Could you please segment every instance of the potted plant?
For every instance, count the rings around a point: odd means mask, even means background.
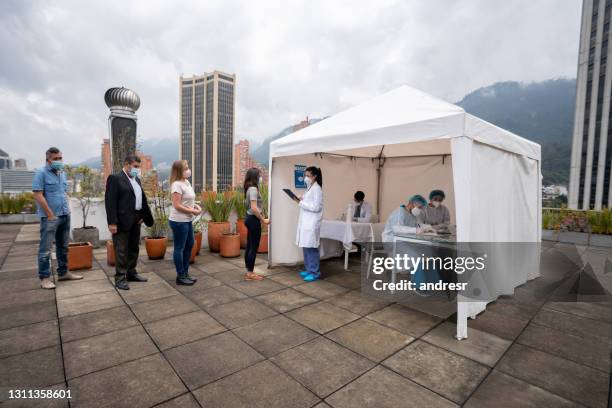
[[[76,242],[74,243],[69,243],[67,261],[68,259],[68,270],[91,269],[93,262],[93,245],[89,242]]]
[[[209,214],[210,218],[208,222],[208,239],[209,247],[211,252],[219,252],[220,246],[220,239],[224,232],[228,230],[229,226],[229,218],[233,205],[233,200],[224,194],[208,194],[203,203],[203,209]]]
[[[234,208],[237,214],[236,231],[239,235],[240,239],[240,248],[246,248],[246,244],[248,231],[244,223],[246,217],[247,207],[245,200],[244,192],[241,190],[235,190],[233,198],[234,200]]]
[[[163,182],[159,183],[156,182],[152,187],[150,205],[153,210],[154,225],[147,228],[147,235],[145,238],[145,246],[149,259],[154,260],[164,258],[166,252],[168,239],[167,237],[168,229],[168,216],[167,209],[169,201],[167,195]]]
[[[93,172],[91,168],[83,165],[73,168],[67,165],[66,171],[72,182],[72,191],[71,196],[77,198],[79,202],[79,206],[82,216],[82,227],[72,229],[72,237],[74,242],[90,242],[96,248],[100,247],[99,238],[99,231],[97,227],[87,225],[87,220],[93,199],[101,195],[102,191],[99,175]],[[77,184],[81,187],[77,190]]]
[[[207,220],[200,215],[194,222],[193,220],[194,240],[195,240],[190,259],[190,263],[194,263],[197,255],[199,255],[201,246],[202,244],[203,230],[207,228]]]
[[[268,186],[264,184],[259,185],[259,189],[262,199],[262,214],[264,218],[268,218],[268,211],[269,193]],[[262,232],[259,246],[257,252],[260,253],[268,253],[268,225],[261,225]]]
[[[220,256],[228,258],[231,258],[240,256],[240,235],[234,231],[228,230],[221,235],[220,244]]]

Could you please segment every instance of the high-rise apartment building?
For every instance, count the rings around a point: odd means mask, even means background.
[[[263,183],[268,183],[268,171],[267,167],[255,160],[250,153],[250,144],[248,140],[244,139],[239,141],[234,147],[234,181],[236,186],[241,186],[244,180],[247,170],[254,167],[254,168],[259,168]]]
[[[27,166],[26,159],[20,158],[14,160],[14,168],[17,169],[23,170],[27,170]]]
[[[141,160],[140,167],[141,174],[147,174],[153,170],[153,160],[151,155],[146,155],[139,151],[137,151],[137,155],[140,159]]]
[[[196,192],[206,190],[221,191],[229,189],[234,185],[233,174],[233,140],[235,128],[235,97],[236,75],[216,71],[190,77],[180,77],[179,86],[179,107],[180,133],[179,156],[182,160],[187,160],[192,170],[192,184]]]
[[[110,138],[104,138],[101,147],[101,154],[102,176],[102,180],[104,187],[106,184],[106,182],[109,175],[112,174],[111,149],[110,144]]]
[[[612,58],[612,47],[608,46],[610,38],[610,24],[612,0],[583,0],[579,53],[575,111],[568,204],[570,208],[585,209],[600,209],[604,207],[612,208],[611,178],[612,148],[611,99],[612,87],[612,63],[608,65],[607,60]]]

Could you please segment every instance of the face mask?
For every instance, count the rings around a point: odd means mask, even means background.
[[[63,162],[59,160],[57,160],[51,162],[51,168],[54,170],[63,170],[64,166]]]
[[[415,217],[420,215],[421,213],[421,209],[417,207],[414,207],[411,211],[412,215],[416,216]]]
[[[190,169],[188,169],[183,172],[183,177],[186,179],[190,178],[192,174]]]
[[[439,201],[433,201],[432,203],[435,208],[436,206],[436,208],[440,206],[441,204],[441,202]]]
[[[136,177],[140,176],[140,170],[137,168],[132,168],[130,171],[130,176],[132,177]]]
[[[309,177],[305,177],[305,182],[308,187],[310,187],[312,183],[312,179]]]

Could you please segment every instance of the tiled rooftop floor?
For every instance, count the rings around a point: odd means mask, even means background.
[[[176,287],[171,260],[149,261],[142,250],[138,270],[150,279],[147,283],[133,283],[129,292],[116,291],[112,283],[113,269],[106,264],[105,250],[95,250],[95,268],[83,272],[84,281],[61,282],[55,291],[41,290],[36,275],[36,245],[31,225],[18,236],[21,226],[0,226],[0,387],[4,399],[8,388],[71,389],[71,407],[327,407],[505,407],[606,407],[610,401],[610,347],[612,336],[612,305],[598,303],[523,303],[508,299],[490,304],[486,312],[469,322],[469,340],[454,340],[453,304],[412,301],[392,304],[360,295],[358,275],[342,271],[340,261],[324,261],[325,280],[312,283],[300,281],[296,269],[283,267],[267,270],[263,258],[258,261],[258,270],[268,278],[260,282],[243,282],[242,259],[223,259],[203,249],[191,271],[200,281],[193,287]],[[581,248],[583,256],[602,269],[609,252]],[[46,401],[47,406],[68,406],[67,401]],[[34,406],[13,400],[5,406]]]

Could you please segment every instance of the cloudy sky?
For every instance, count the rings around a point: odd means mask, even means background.
[[[237,74],[237,137],[259,141],[306,116],[317,117],[329,115],[402,84],[409,84],[453,102],[474,89],[499,81],[512,80],[528,82],[560,77],[575,78],[582,1],[578,0],[430,0],[331,1],[327,0],[240,1],[226,0],[163,1],[159,0],[47,1],[1,0],[0,11],[0,146],[14,157],[26,157],[30,166],[40,166],[46,146],[59,145],[69,163],[99,155],[100,143],[107,133],[108,110],[102,98],[107,87],[123,86],[136,90],[142,99],[138,124],[142,139],[178,138],[178,76],[191,75],[216,69]]]

